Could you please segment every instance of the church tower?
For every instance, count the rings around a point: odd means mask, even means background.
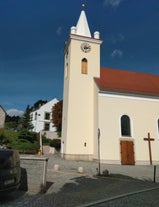
[[[100,46],[102,42],[99,36],[99,32],[95,32],[92,38],[85,12],[84,5],[76,26],[71,27],[70,34],[64,50],[64,81],[63,104],[63,115],[62,132],[61,153],[64,159],[79,160],[92,160],[94,157],[94,143],[97,138],[98,125],[97,120],[97,91],[95,83],[94,78],[100,76]]]

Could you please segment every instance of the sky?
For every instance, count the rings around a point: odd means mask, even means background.
[[[81,6],[84,1],[85,5],[85,11],[92,36],[95,31],[99,31],[103,43],[101,47],[101,67],[108,67],[155,74],[159,76],[159,0],[153,0],[70,0],[66,1],[46,0],[0,0],[0,104],[6,111],[13,112],[17,115],[26,110],[27,105],[32,106],[37,100],[45,100],[49,101],[56,97],[60,101],[63,96],[63,69],[64,61],[63,49],[70,32],[70,27],[76,26],[81,10]]]

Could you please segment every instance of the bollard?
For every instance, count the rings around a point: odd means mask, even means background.
[[[60,166],[57,164],[55,164],[53,168],[55,172],[56,171],[59,171],[60,170]]]
[[[78,167],[77,171],[79,172],[77,173],[84,173],[84,168],[82,167]]]
[[[154,165],[154,184],[156,181],[156,165]]]

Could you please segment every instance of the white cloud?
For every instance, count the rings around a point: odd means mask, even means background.
[[[111,42],[114,44],[119,43],[117,42],[121,42],[125,40],[125,36],[121,33],[120,33],[116,35],[111,37]]]
[[[58,35],[61,35],[62,33],[62,28],[63,27],[59,26],[56,31],[57,36]]]
[[[111,57],[114,58],[122,58],[123,56],[123,52],[121,50],[117,49],[116,49],[111,53]]]
[[[8,107],[12,107],[13,105],[13,103],[9,102],[3,102],[2,105],[3,107],[3,105]]]
[[[20,116],[20,117],[25,113],[23,111],[15,109],[10,109],[6,111],[8,115],[12,117],[13,116]]]
[[[124,1],[125,0],[104,0],[104,4],[103,2],[104,6],[108,6],[117,7],[121,4],[120,3]]]

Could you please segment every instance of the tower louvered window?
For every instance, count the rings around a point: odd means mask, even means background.
[[[86,58],[83,58],[81,64],[81,73],[83,74],[87,74],[88,72],[88,62]]]

